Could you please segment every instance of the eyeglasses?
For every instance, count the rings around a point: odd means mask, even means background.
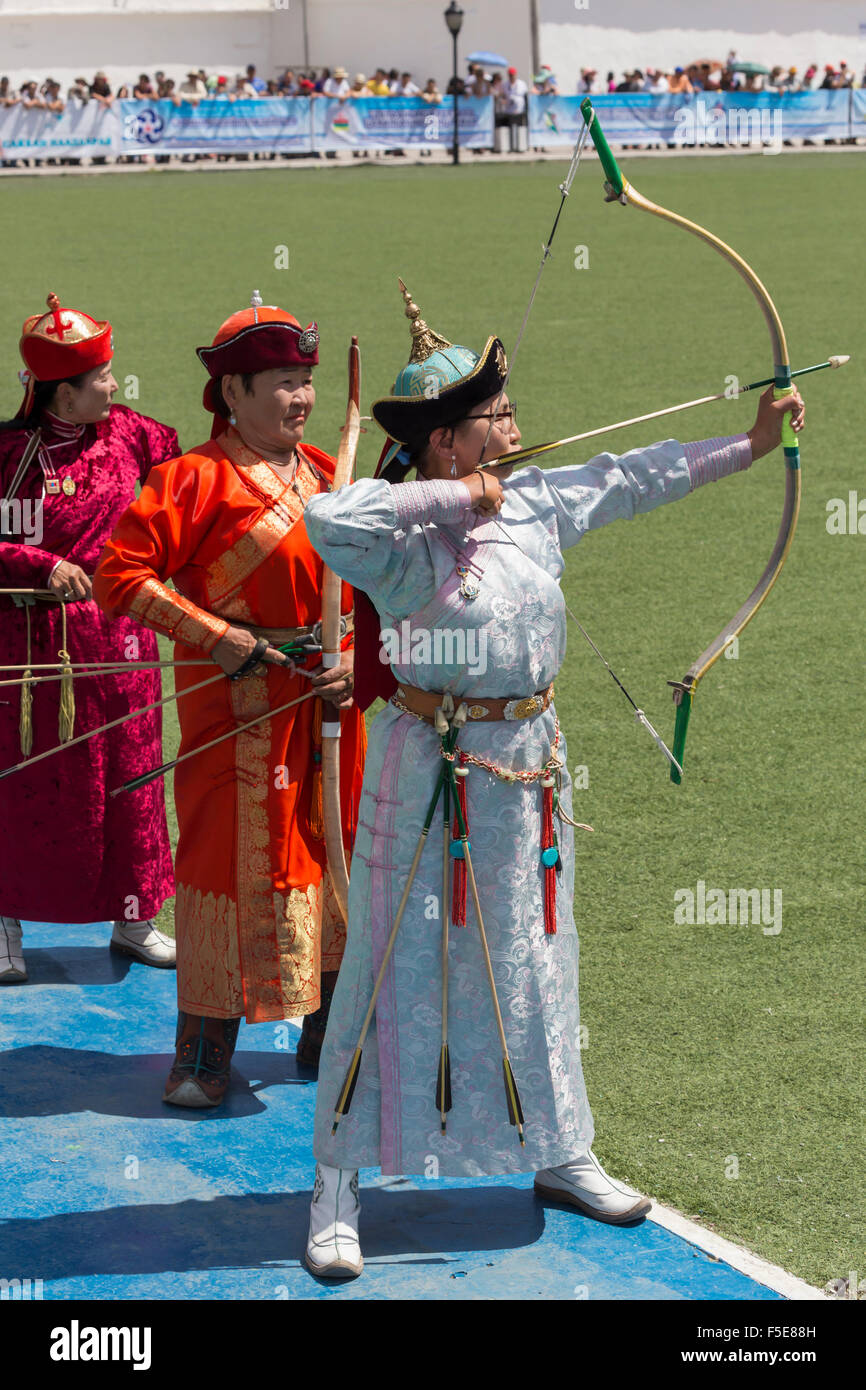
[[[464,418],[471,420],[476,419],[492,419],[496,421],[505,420],[512,420],[515,424],[517,421],[517,404],[516,400],[512,400],[509,405],[501,408],[495,412],[488,412],[477,415],[470,415]]]

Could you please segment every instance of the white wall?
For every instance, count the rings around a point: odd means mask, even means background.
[[[703,57],[724,60],[732,47],[740,59],[772,66],[796,66],[802,74],[811,61],[819,65],[844,61],[861,76],[866,61],[866,3],[853,3],[849,0],[725,0],[725,5],[689,0],[589,0],[579,9],[574,0],[539,0],[541,61],[553,67],[563,93],[574,93],[581,68],[595,67],[603,79],[609,69],[616,72],[618,81],[624,69],[659,67],[667,70]]]
[[[275,76],[287,66],[304,66],[304,0],[118,0],[117,6],[110,0],[2,0],[0,7],[0,71],[14,84],[51,75],[65,86],[80,73],[90,79],[96,69],[104,69],[113,85],[162,68],[168,76],[182,79],[191,67],[232,76],[254,61],[261,77]],[[452,41],[443,17],[448,0],[306,0],[309,63],[315,67],[341,65],[369,76],[378,65],[411,70],[417,78],[435,77],[444,85],[452,70]],[[459,40],[460,70],[465,71],[464,54],[479,48],[500,51],[527,76],[531,53],[529,0],[462,0],[465,17]]]
[[[308,12],[311,59],[320,62],[345,65],[351,72],[361,71],[368,75],[378,66],[412,70],[416,80],[433,76],[444,86],[452,72],[452,41],[443,16],[449,0],[310,0]],[[465,72],[465,54],[477,50],[489,50],[505,57],[527,77],[532,52],[528,0],[460,0],[465,16],[459,39],[460,73]]]
[[[15,83],[52,74],[65,85],[80,73],[90,78],[96,68],[104,68],[114,83],[160,68],[180,79],[191,66],[232,76],[253,61],[265,77],[304,62],[304,12],[306,8],[309,63],[371,73],[377,65],[410,69],[418,79],[434,76],[443,84],[451,73],[451,41],[443,17],[446,0],[209,0],[0,0],[0,70]],[[866,60],[866,0],[727,0],[723,6],[703,0],[539,0],[541,60],[554,68],[563,91],[574,91],[580,67],[593,65],[602,72],[647,65],[669,67],[701,57],[724,57],[732,46],[743,59],[784,66],[846,61],[860,73]],[[461,71],[465,54],[477,48],[499,51],[528,75],[531,53],[530,0],[460,0],[466,15],[460,37]]]
[[[254,61],[265,77],[272,75],[270,57],[278,34],[280,49],[290,52],[294,61],[301,61],[303,52],[301,5],[295,0],[288,10],[276,10],[269,0],[245,0],[245,5],[213,4],[206,8],[195,0],[183,0],[169,8],[163,0],[163,12],[143,11],[141,1],[108,13],[93,13],[98,1],[67,3],[61,11],[45,12],[46,0],[27,0],[34,11],[25,16],[9,14],[7,4],[0,11],[0,73],[8,75],[12,83],[53,75],[64,87],[79,74],[91,79],[96,69],[105,69],[113,86],[161,68],[169,76],[182,80],[191,67],[233,76]]]

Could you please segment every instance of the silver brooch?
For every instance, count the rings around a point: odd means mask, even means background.
[[[317,349],[319,341],[318,329],[314,326],[310,326],[302,331],[299,336],[298,343],[298,348],[301,353],[307,355],[312,355]]]

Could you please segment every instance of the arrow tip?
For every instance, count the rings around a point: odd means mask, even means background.
[[[835,355],[828,358],[831,369],[834,369],[842,366],[846,364],[850,361],[850,355]]]

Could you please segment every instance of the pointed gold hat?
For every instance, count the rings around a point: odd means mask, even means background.
[[[422,317],[419,306],[414,302],[410,293],[402,280],[398,276],[398,282],[405,304],[405,315],[411,322],[412,347],[408,363],[422,363],[436,351],[453,346],[451,342],[430,329]]]

